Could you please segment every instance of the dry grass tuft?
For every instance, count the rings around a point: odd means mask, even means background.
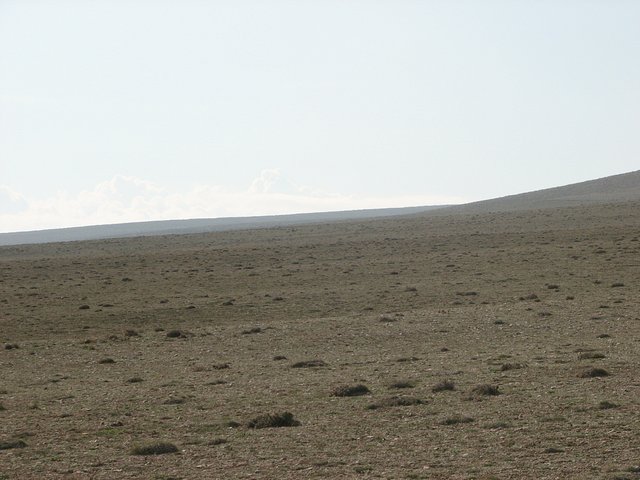
[[[466,399],[471,400],[475,400],[490,396],[497,396],[501,394],[498,386],[487,384],[483,384],[475,387],[467,394]]]
[[[178,452],[178,448],[174,444],[165,442],[155,442],[149,444],[134,446],[131,452],[134,455],[158,455]]]
[[[390,397],[381,400],[373,404],[368,405],[367,409],[371,410],[375,410],[381,408],[407,406],[420,405],[425,403],[422,400],[414,397]]]
[[[315,359],[313,360],[309,360],[297,362],[291,365],[292,368],[306,368],[323,367],[328,365],[322,360],[316,359]]]
[[[241,332],[244,335],[261,333],[264,330],[260,327],[252,327],[254,328],[247,329]]]
[[[602,359],[607,357],[603,354],[598,352],[583,352],[578,355],[578,359],[582,360],[585,359]]]
[[[448,417],[440,423],[443,425],[454,425],[461,424],[470,423],[474,421],[474,419],[470,417],[457,415],[453,415],[455,416]]]
[[[502,364],[500,370],[502,371],[506,371],[525,368],[524,367],[524,365],[520,363],[504,363],[506,364]]]
[[[222,438],[216,438],[206,443],[209,446],[215,446],[225,444],[229,442],[226,439]]]
[[[403,389],[414,388],[415,386],[415,382],[407,380],[400,380],[394,382],[389,385],[389,388],[396,389]]]
[[[448,380],[443,380],[432,387],[432,392],[436,393],[444,391],[451,391],[455,390],[455,385],[452,381]]]
[[[12,440],[8,441],[4,441],[0,442],[0,450],[6,450],[20,448],[24,448],[27,446],[25,442],[21,440]]]
[[[606,370],[602,368],[590,367],[586,367],[578,373],[578,378],[588,378],[605,377],[610,375]]]
[[[259,416],[248,422],[247,426],[254,429],[271,428],[290,427],[299,426],[300,422],[294,419],[293,414],[289,412],[284,412],[277,414],[268,414]]]
[[[331,395],[338,397],[349,397],[366,395],[371,393],[368,387],[361,384],[350,386],[344,385],[333,388]]]

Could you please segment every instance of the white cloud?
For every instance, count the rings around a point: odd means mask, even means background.
[[[7,214],[17,214],[22,211],[27,207],[27,203],[23,196],[18,192],[5,185],[0,185],[0,216]]]
[[[272,169],[262,171],[259,177],[254,180],[249,188],[249,193],[265,193],[269,192],[269,191],[280,175],[280,171]]]
[[[266,215],[375,208],[381,208],[458,203],[466,200],[461,198],[420,195],[388,196],[358,196],[326,193],[309,187],[288,185],[286,193],[273,188],[281,174],[276,170],[264,170],[250,185],[246,190],[231,190],[221,186],[200,185],[187,191],[172,191],[142,179],[126,176],[117,176],[110,180],[99,183],[94,188],[75,193],[59,192],[51,197],[38,199],[26,197],[6,186],[0,186],[0,231],[4,232],[140,221]]]

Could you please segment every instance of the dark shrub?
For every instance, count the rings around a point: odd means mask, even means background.
[[[365,395],[370,393],[370,391],[365,385],[359,384],[358,385],[350,386],[345,385],[336,387],[332,391],[332,396],[341,397],[345,397],[360,396]]]
[[[305,368],[322,367],[327,365],[324,361],[317,359],[313,360],[310,360],[297,362],[291,365],[292,368]]]
[[[174,453],[178,452],[178,448],[174,444],[163,442],[157,442],[148,444],[136,446],[132,449],[131,453],[134,455],[158,455],[163,454]]]
[[[300,425],[300,422],[294,419],[293,414],[289,412],[284,412],[277,414],[268,414],[259,416],[248,422],[248,427],[256,429],[269,428],[291,427]]]
[[[432,392],[436,393],[438,392],[447,391],[451,391],[455,390],[455,384],[449,380],[445,380],[438,383],[432,387]]]

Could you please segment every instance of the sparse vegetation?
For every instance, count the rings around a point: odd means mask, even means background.
[[[415,386],[415,382],[408,380],[399,380],[392,382],[389,386],[390,388],[395,389],[405,389],[414,388]]]
[[[402,357],[397,359],[396,361],[400,363],[405,363],[412,362],[420,360],[418,357],[410,356],[412,357]]]
[[[455,390],[455,383],[449,380],[444,380],[439,382],[432,387],[432,392],[436,393],[446,391],[451,391]]]
[[[313,360],[300,361],[291,365],[292,368],[310,368],[323,367],[328,365],[322,360],[316,359],[315,359]]]
[[[544,450],[544,453],[551,454],[564,452],[564,450],[554,447],[549,447]]]
[[[524,365],[520,363],[506,363],[501,365],[500,370],[504,372],[505,371],[520,369],[524,368]]]
[[[501,393],[498,386],[487,384],[482,384],[472,388],[468,393],[466,397],[467,399],[474,400],[481,399],[485,397],[496,396],[500,395]]]
[[[263,329],[260,327],[252,327],[254,328],[247,329],[242,331],[241,333],[244,335],[255,334],[263,332]]]
[[[578,377],[583,378],[588,378],[605,377],[610,375],[606,370],[602,368],[590,367],[586,367],[578,372]]]
[[[228,443],[228,441],[224,438],[215,438],[206,443],[208,444],[206,445],[213,446],[222,445]]]
[[[634,293],[640,242],[635,243],[640,207],[630,204],[622,215],[616,206],[593,210],[577,206],[570,209],[453,216],[446,214],[376,220],[241,231],[2,248],[0,255],[0,364],[6,367],[0,379],[0,416],[4,430],[0,440],[13,449],[0,452],[0,470],[9,478],[106,476],[167,479],[244,477],[391,478],[582,478],[589,476],[640,478],[631,470],[636,406],[633,389],[637,346],[637,297]],[[167,440],[174,443],[173,455],[130,456],[138,441],[144,446]],[[612,375],[602,378],[581,372],[600,366]],[[485,383],[502,395],[471,388]],[[592,253],[601,245],[608,253],[598,257]],[[546,286],[558,284],[560,294]]]
[[[519,299],[522,301],[531,300],[535,300],[533,301],[539,300],[539,296],[534,293],[523,296],[522,295]]]
[[[179,451],[177,447],[174,444],[165,442],[154,442],[152,443],[135,446],[132,448],[131,453],[134,455],[139,455],[143,456],[156,455],[175,453]]]
[[[350,386],[348,385],[344,385],[338,386],[333,389],[331,393],[332,396],[341,397],[345,397],[360,396],[369,394],[370,390],[365,385],[359,384]]]
[[[0,450],[7,450],[11,449],[24,448],[27,446],[25,442],[21,440],[10,440],[8,441],[0,441]]]
[[[461,424],[470,423],[474,421],[474,419],[467,416],[455,415],[445,418],[441,423],[444,425],[454,425]]]
[[[579,360],[590,359],[601,359],[605,358],[605,355],[601,353],[597,352],[583,352],[578,355]]]
[[[413,397],[388,397],[390,398],[385,398],[375,403],[368,405],[366,409],[373,410],[382,408],[397,407],[407,406],[420,405],[424,403],[421,399]]]
[[[258,416],[248,422],[247,426],[253,429],[274,428],[299,426],[300,422],[294,419],[293,414],[289,412],[282,412],[284,413],[269,414]]]
[[[484,426],[485,429],[502,429],[509,428],[511,425],[507,422],[503,421],[499,421],[497,422],[489,423],[485,425]]]

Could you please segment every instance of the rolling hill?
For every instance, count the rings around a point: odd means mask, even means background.
[[[448,206],[425,206],[401,208],[375,209],[304,214],[226,218],[155,221],[66,228],[24,232],[0,233],[0,246],[11,245],[104,239],[109,238],[198,233],[258,228],[288,227],[298,225],[339,221],[359,220],[417,214],[445,214],[501,212],[616,203],[640,200],[640,170],[631,172],[573,184],[460,205]]]

